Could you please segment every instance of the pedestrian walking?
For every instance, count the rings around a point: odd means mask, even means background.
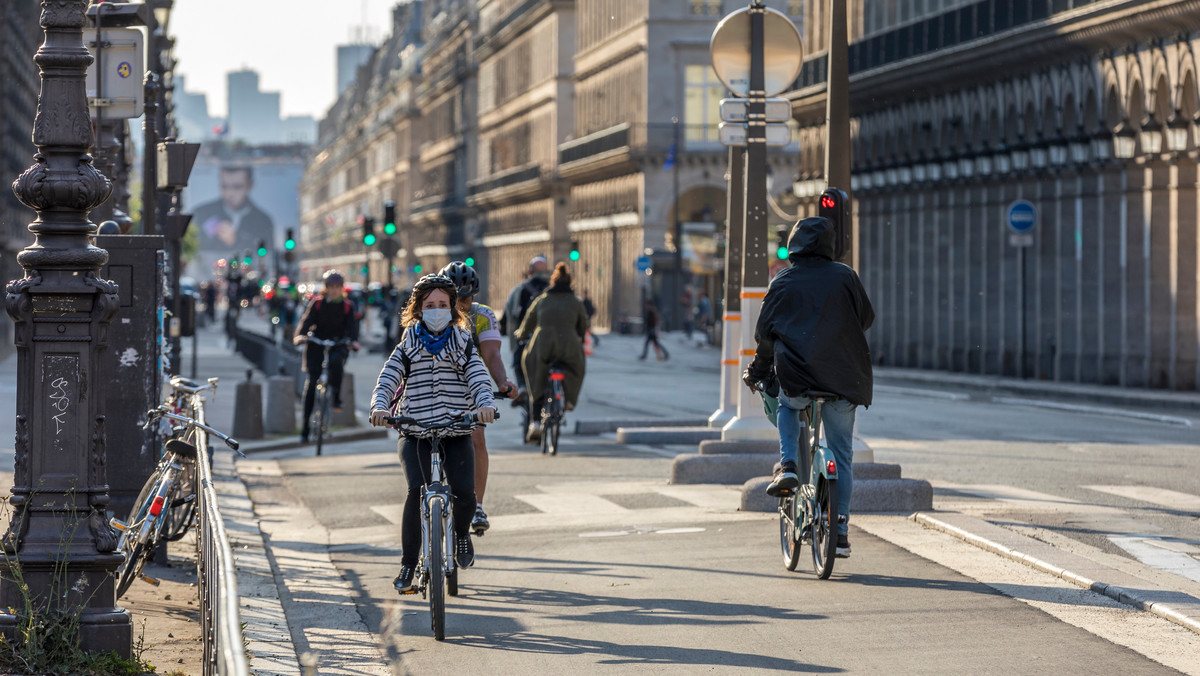
[[[643,316],[644,327],[646,338],[640,360],[645,360],[651,345],[653,344],[658,361],[669,359],[669,353],[658,341],[658,329],[660,318],[660,314],[653,300],[648,298],[645,302]]]
[[[596,311],[595,306],[590,297],[590,293],[584,289],[583,294],[582,302],[588,320],[589,326],[592,326],[592,321]],[[598,347],[599,343],[598,338],[593,331],[589,327],[589,333],[594,347]]]
[[[711,302],[706,292],[701,291],[696,304],[695,313],[695,319],[696,327],[704,337],[705,344],[712,345],[712,340],[711,326],[712,318],[712,309]]]

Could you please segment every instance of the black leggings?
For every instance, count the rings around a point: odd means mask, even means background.
[[[315,345],[307,346],[305,356],[307,377],[303,413],[302,430],[306,433],[310,431],[310,422],[315,402],[315,395],[324,360],[323,348]],[[336,401],[340,401],[340,393],[344,369],[344,364],[348,355],[348,347],[344,345],[338,345],[331,349],[329,357],[329,373],[328,383],[330,394]]]
[[[403,435],[399,443],[399,453],[407,484],[407,496],[403,508],[401,542],[402,550],[401,565],[415,566],[421,551],[421,490],[431,474],[431,441]],[[467,537],[476,506],[474,462],[474,449],[470,435],[446,438],[443,445],[443,471],[451,489],[455,532],[459,538]]]

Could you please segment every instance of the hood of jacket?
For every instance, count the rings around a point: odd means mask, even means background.
[[[820,257],[834,261],[836,237],[832,223],[829,219],[822,217],[810,217],[798,221],[793,227],[788,242],[788,254],[790,259],[805,257]]]

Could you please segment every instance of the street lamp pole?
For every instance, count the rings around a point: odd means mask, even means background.
[[[851,164],[852,150],[850,133],[848,54],[848,35],[846,13],[846,0],[830,0],[827,90],[827,135],[825,165],[826,187],[838,187],[847,194],[848,204],[852,205],[851,178]],[[857,220],[851,208],[851,218],[847,226],[851,228],[850,246],[843,259],[857,270],[858,234]]]
[[[744,226],[741,304],[741,340],[739,373],[749,365],[754,353],[755,329],[769,282],[767,257],[768,227],[766,175],[767,162],[766,129],[765,32],[766,8],[760,0],[756,0],[749,6],[750,26],[750,66],[747,111],[747,145],[745,153]],[[775,438],[776,433],[764,414],[760,398],[746,387],[738,387],[737,416],[722,428],[722,440]]]
[[[41,24],[46,38],[33,58],[40,68],[41,88],[34,125],[35,163],[12,183],[18,199],[38,214],[29,227],[36,240],[16,257],[26,275],[7,284],[6,310],[15,322],[18,357],[14,483],[10,499],[14,512],[1,546],[20,571],[23,586],[6,573],[0,580],[0,608],[21,609],[27,596],[55,611],[78,614],[80,645],[86,651],[114,651],[128,658],[132,647],[132,621],[129,611],[116,607],[115,572],[123,557],[116,551],[117,535],[107,521],[106,418],[100,355],[107,345],[107,328],[119,306],[117,285],[97,277],[109,254],[88,242],[96,230],[88,213],[111,195],[112,184],[96,170],[87,152],[93,141],[85,88],[85,72],[92,59],[82,41],[87,0],[42,0]],[[9,641],[19,642],[20,615],[1,614],[0,631]]]

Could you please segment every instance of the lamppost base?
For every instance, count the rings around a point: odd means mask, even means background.
[[[769,440],[778,438],[778,433],[775,427],[763,416],[747,416],[735,418],[722,428],[722,441],[739,440]]]
[[[717,409],[708,419],[708,423],[709,427],[718,428],[722,429],[736,417],[736,412],[723,409]]]

